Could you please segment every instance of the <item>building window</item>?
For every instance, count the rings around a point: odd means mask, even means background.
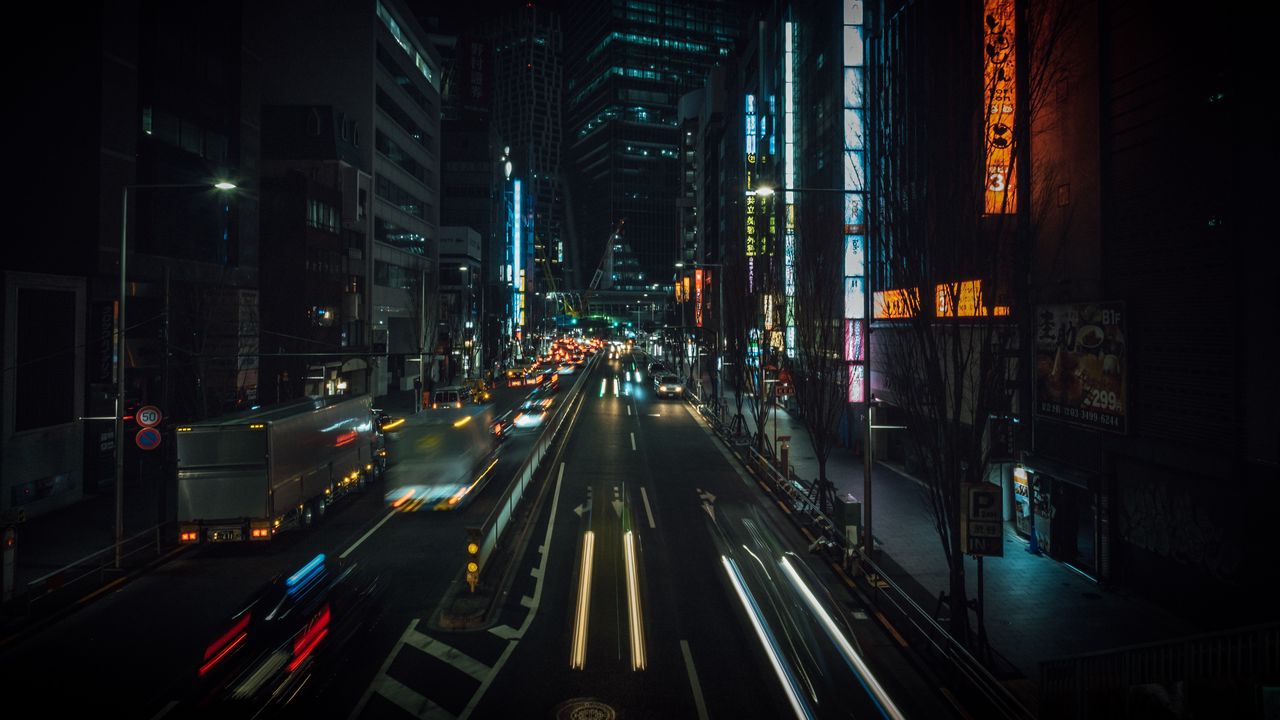
[[[335,207],[311,198],[308,202],[308,209],[307,222],[308,226],[336,234],[339,226],[338,212]]]
[[[429,205],[403,188],[392,182],[381,174],[376,174],[375,179],[375,190],[376,194],[399,208],[403,211],[420,219],[426,220]]]

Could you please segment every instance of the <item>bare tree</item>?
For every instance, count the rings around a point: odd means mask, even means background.
[[[842,294],[843,258],[833,243],[805,242],[804,235],[798,235],[796,245],[796,291],[795,295],[796,357],[789,363],[800,417],[807,433],[818,464],[818,476],[810,494],[823,513],[831,513],[835,504],[834,485],[827,476],[827,461],[837,441],[836,431],[847,406],[849,381],[844,351],[845,329]]]
[[[1028,107],[1034,110],[1061,76],[1060,48],[1070,6],[1060,0],[1036,3],[1036,22],[1023,30],[1035,45],[1031,67],[1020,67],[1017,75],[992,72],[993,65],[1028,56],[1018,52],[1009,16],[986,13],[978,2],[909,7],[885,20],[872,69],[873,104],[878,119],[871,136],[873,174],[878,185],[874,194],[877,288],[888,288],[877,304],[877,334],[873,361],[906,425],[912,452],[927,486],[927,501],[948,567],[951,633],[963,642],[970,639],[964,557],[961,541],[961,505],[963,484],[984,482],[988,474],[988,419],[1014,410],[1014,383],[1010,382],[1024,320],[1013,313],[1029,312],[1024,295],[1025,257],[1033,230],[1027,221],[1028,174],[1015,164],[1026,155]],[[999,150],[1009,159],[1002,175],[993,181],[991,159]],[[1005,94],[1017,78],[1017,103]],[[972,33],[956,33],[955,27],[975,28]],[[1011,193],[1014,177],[1024,185]]]

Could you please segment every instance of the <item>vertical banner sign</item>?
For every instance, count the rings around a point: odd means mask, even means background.
[[[703,287],[704,273],[703,269],[699,268],[695,270],[695,281],[694,279],[695,293],[694,301],[695,303],[695,325],[700,328],[703,324]]]
[[[522,196],[522,180],[516,179],[513,184],[513,207],[512,226],[513,248],[513,284],[516,288],[513,299],[513,306],[516,310],[516,326],[523,326],[524,322],[523,282],[524,270],[521,266],[522,257],[521,238],[523,219]],[[515,277],[520,279],[520,285],[514,285]]]
[[[984,140],[986,161],[985,214],[1009,214],[1017,211],[1015,178],[1012,171],[1015,97],[1016,84],[1014,43],[1015,33],[1014,0],[985,0],[984,27],[984,96],[986,119]]]
[[[758,197],[754,193],[757,180],[757,120],[754,95],[748,94],[745,98],[745,185],[748,192],[745,199],[745,255],[749,258],[759,254],[758,230],[756,225]]]
[[[844,141],[843,174],[844,200],[843,204],[844,264],[843,292],[844,298],[844,316],[847,333],[845,359],[849,364],[848,402],[863,402],[867,395],[865,357],[860,340],[866,315],[867,281],[866,257],[865,108],[864,12],[863,0],[843,0],[843,131]]]
[[[794,50],[796,27],[794,23],[786,22],[784,26],[784,55],[783,76],[784,80],[783,161],[784,193],[784,290],[786,299],[785,316],[785,353],[790,358],[796,358],[795,296],[796,290],[795,261],[796,245],[795,222],[795,192],[789,188],[796,188],[795,131],[795,114],[797,86],[794,80],[796,56]]]

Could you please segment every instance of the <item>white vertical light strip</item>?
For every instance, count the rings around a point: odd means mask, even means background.
[[[845,193],[843,227],[845,252],[843,290],[845,301],[846,332],[860,331],[859,323],[867,322],[866,299],[869,294],[867,283],[866,233],[865,100],[865,62],[862,0],[843,0],[843,116],[844,146],[843,169]],[[862,358],[851,357],[847,350],[845,359],[849,364],[848,402],[862,402],[866,396],[867,375]],[[846,338],[846,349],[853,344]]]
[[[791,188],[796,187],[795,155],[795,112],[797,87],[794,81],[795,67],[795,53],[794,48],[795,26],[792,22],[785,22],[784,30],[784,187],[788,188],[784,193],[784,285],[786,298],[785,317],[785,346],[787,357],[796,358],[795,296],[796,290],[795,257],[796,252],[795,217],[795,192]]]
[[[513,201],[513,287],[516,288],[513,299],[513,308],[517,326],[523,326],[523,308],[521,302],[522,289],[514,279],[521,277],[521,262],[522,202],[522,183],[520,179],[514,180]]]

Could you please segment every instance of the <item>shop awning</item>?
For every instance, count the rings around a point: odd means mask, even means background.
[[[1023,455],[1022,466],[1032,472],[1049,476],[1078,486],[1085,489],[1090,489],[1094,481],[1100,474],[1071,464],[1028,452]]]
[[[341,367],[341,372],[348,372],[367,369],[367,364],[364,359],[356,358],[351,358],[344,362]]]

